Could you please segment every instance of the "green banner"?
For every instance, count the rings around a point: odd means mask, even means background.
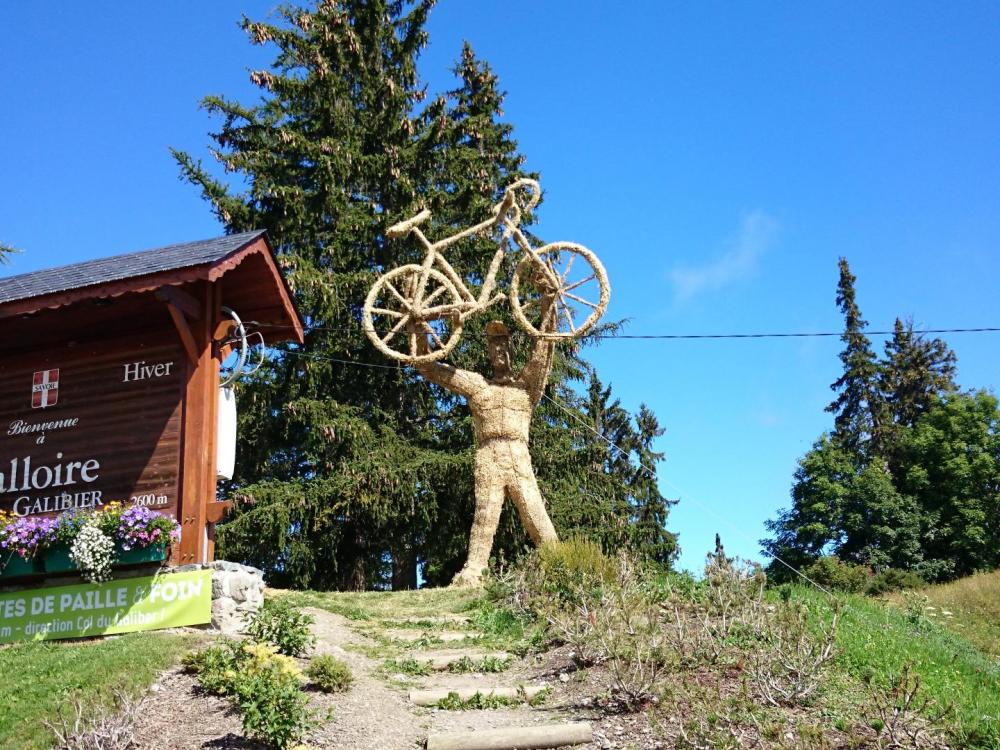
[[[208,623],[211,619],[212,585],[212,570],[198,570],[118,580],[100,584],[84,584],[28,590],[0,595],[0,644],[28,640],[69,639]]]

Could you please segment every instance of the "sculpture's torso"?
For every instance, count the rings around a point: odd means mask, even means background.
[[[492,383],[474,392],[468,398],[469,406],[472,413],[477,441],[480,445],[493,440],[517,440],[527,443],[533,406],[526,390],[522,387],[514,384],[502,385]]]

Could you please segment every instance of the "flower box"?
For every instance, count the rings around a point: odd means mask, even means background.
[[[117,555],[117,564],[124,565],[128,565],[146,563],[162,562],[165,558],[166,550],[163,545],[155,544],[149,547],[126,550],[122,549],[120,545],[116,547]]]
[[[37,557],[26,560],[15,553],[7,559],[3,561],[0,571],[0,577],[6,578],[32,575],[44,572],[41,558]]]
[[[40,574],[78,573],[86,580],[96,583],[111,579],[112,567],[159,564],[165,559],[167,547],[180,536],[180,527],[175,519],[140,505],[124,508],[121,503],[112,502],[100,511],[68,511],[55,518],[19,518],[0,510],[0,576],[12,578]],[[32,559],[26,560],[17,553],[30,554]],[[74,549],[78,560],[74,560],[71,553]]]
[[[77,569],[75,564],[70,557],[70,548],[68,544],[60,544],[51,548],[43,555],[44,563],[44,569],[46,573],[54,573],[75,572]]]
[[[159,563],[165,559],[166,551],[165,547],[161,545],[155,545],[145,548],[134,548],[126,551],[119,543],[116,547],[116,560],[115,565],[130,565],[148,563]],[[70,556],[70,549],[68,545],[57,545],[47,551],[44,555],[44,572],[51,574],[77,571],[77,567]]]

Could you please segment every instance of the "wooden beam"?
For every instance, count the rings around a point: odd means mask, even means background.
[[[231,343],[227,343],[236,329],[236,324],[234,320],[227,319],[218,323],[213,333],[213,341],[215,348],[215,355],[220,362],[225,360],[233,351],[234,347]]]
[[[221,280],[208,284],[206,299],[205,334],[208,344],[208,364],[209,372],[206,378],[208,418],[204,463],[205,472],[201,497],[203,506],[202,511],[205,527],[205,531],[200,552],[202,562],[211,562],[214,558],[215,549],[214,538],[214,522],[209,519],[210,508],[216,508],[221,504],[217,502],[218,463],[217,452],[220,373],[220,361],[215,357],[213,336],[222,318],[222,285]]]
[[[232,508],[232,501],[216,501],[207,503],[207,509],[206,516],[208,523],[213,524],[219,523],[227,512]]]
[[[593,738],[590,724],[585,722],[557,724],[482,730],[449,732],[429,735],[427,742],[427,750],[534,750],[590,743]]]
[[[199,351],[192,332],[184,315],[172,302],[167,302],[166,305],[180,337],[191,364],[197,365],[199,358]]]
[[[179,517],[182,532],[178,564],[201,563],[207,561],[209,546],[207,538],[207,522],[208,503],[215,501],[215,465],[216,403],[218,387],[218,363],[213,356],[211,336],[216,318],[213,311],[217,308],[218,296],[217,285],[206,283],[201,285],[203,313],[194,329],[189,331],[196,356],[188,365],[184,413],[184,430],[182,448],[182,491]],[[175,314],[184,320],[179,310]]]
[[[168,286],[156,291],[155,296],[157,300],[173,305],[183,312],[186,317],[195,320],[201,319],[201,310],[198,300],[190,294],[176,287]]]

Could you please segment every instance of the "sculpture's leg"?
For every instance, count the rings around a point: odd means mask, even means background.
[[[516,506],[523,524],[530,538],[536,546],[549,541],[558,541],[558,537],[544,504],[531,463],[530,454],[526,445],[520,444],[513,452],[517,480],[509,488],[509,493]]]
[[[506,461],[497,455],[499,446],[495,443],[489,443],[477,447],[475,462],[475,486],[476,506],[470,538],[467,560],[463,568],[452,581],[452,586],[475,585],[480,582],[483,570],[487,567],[505,496]]]

